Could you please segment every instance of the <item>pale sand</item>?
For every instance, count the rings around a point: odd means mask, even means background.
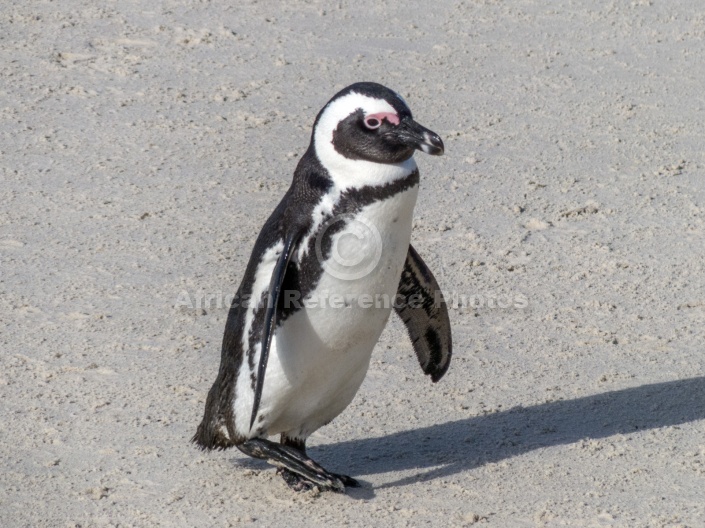
[[[464,526],[705,526],[705,317],[704,256],[705,18],[701,1],[476,1],[456,5],[415,2],[406,10],[366,0],[338,2],[195,3],[64,0],[13,3],[0,9],[0,197],[0,342],[0,517],[3,526]],[[218,366],[226,310],[213,303],[204,310],[174,307],[181,294],[233,295],[243,273],[255,236],[289,184],[295,163],[306,148],[314,115],[336,90],[361,79],[380,82],[402,92],[419,122],[441,134],[447,146],[444,158],[417,155],[423,180],[412,240],[448,292],[474,297],[474,307],[451,310],[456,354],[447,376],[435,386],[421,373],[400,322],[393,318],[374,354],[368,378],[350,408],[311,438],[311,455],[332,470],[351,473],[365,485],[344,495],[291,492],[269,466],[233,451],[202,453],[189,444]]]

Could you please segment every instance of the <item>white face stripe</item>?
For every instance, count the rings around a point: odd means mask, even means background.
[[[322,164],[328,171],[335,185],[341,192],[350,188],[358,188],[371,185],[383,185],[406,176],[417,168],[413,157],[403,162],[395,164],[384,164],[361,160],[354,160],[344,157],[336,151],[333,145],[333,133],[340,121],[361,108],[365,115],[384,113],[399,114],[386,100],[366,96],[355,92],[352,92],[331,102],[324,110],[316,126],[314,136],[314,145],[316,154]]]

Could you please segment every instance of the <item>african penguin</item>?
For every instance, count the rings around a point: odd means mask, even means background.
[[[449,367],[452,346],[448,311],[435,278],[410,243],[413,213],[419,186],[419,173],[413,155],[416,149],[435,156],[445,152],[441,137],[415,122],[405,100],[392,90],[372,82],[360,82],[343,89],[328,102],[315,118],[310,145],[298,164],[291,185],[258,236],[243,279],[230,308],[223,337],[220,370],[207,398],[204,416],[192,441],[204,449],[236,447],[246,454],[273,463],[288,485],[296,490],[313,489],[344,491],[346,486],[358,486],[356,479],[327,471],[306,455],[305,444],[307,437],[341,413],[352,400],[366,375],[373,350],[393,308],[406,326],[423,371],[437,382]],[[280,443],[267,439],[280,434]]]

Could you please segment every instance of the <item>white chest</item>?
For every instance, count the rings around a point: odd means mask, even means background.
[[[317,257],[321,258],[323,273],[317,286],[305,301],[307,317],[315,326],[316,334],[332,347],[345,349],[348,342],[360,340],[359,332],[371,332],[375,340],[385,323],[396,294],[400,275],[408,250],[411,232],[413,212],[418,190],[416,186],[382,201],[375,202],[365,207],[357,214],[333,219],[325,224],[317,236],[317,241],[324,239],[323,234],[326,229],[334,230],[328,246],[320,250],[317,243]]]
[[[390,315],[410,240],[413,211],[418,191],[418,185],[385,200],[372,203],[352,217],[340,219],[343,223],[331,238],[329,258],[322,262],[324,271],[316,287],[303,302],[303,308],[295,313],[274,334],[261,405],[262,412],[270,413],[270,429],[272,433],[286,431],[293,427],[310,432],[331,420],[349,404],[364,379],[373,349]],[[325,248],[321,248],[321,255],[326,255]],[[333,222],[327,228],[335,228]]]

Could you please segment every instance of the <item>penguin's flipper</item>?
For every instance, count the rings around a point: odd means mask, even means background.
[[[406,326],[419,362],[425,374],[430,375],[433,382],[440,380],[449,367],[452,353],[452,340],[450,323],[447,306],[439,286],[432,273],[412,246],[410,245],[398,288],[395,310]]]
[[[250,424],[251,430],[259,408],[273,332],[276,324],[276,313],[282,286],[288,265],[300,238],[300,233],[294,232],[284,240],[284,246],[275,265],[270,282],[261,343],[261,349],[258,367],[253,406]]]

